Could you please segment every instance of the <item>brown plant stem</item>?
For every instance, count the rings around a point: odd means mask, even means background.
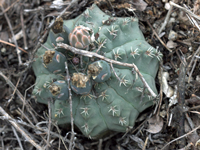
[[[5,41],[1,40],[0,41],[0,42],[11,46],[13,47],[17,47],[15,45]],[[26,53],[29,53],[23,49],[24,48],[18,47],[19,49],[20,50]]]

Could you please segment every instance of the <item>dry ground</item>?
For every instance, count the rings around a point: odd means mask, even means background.
[[[160,100],[157,104],[140,115],[134,128],[126,134],[122,133],[114,133],[109,136],[99,140],[91,140],[84,137],[75,127],[76,136],[74,149],[97,150],[127,150],[146,149],[150,150],[159,149],[198,149],[199,144],[200,112],[200,78],[199,74],[200,34],[200,29],[199,25],[200,21],[199,0],[175,0],[173,1],[163,0],[92,0],[73,0],[73,5],[65,11],[63,18],[66,19],[74,18],[80,14],[88,7],[95,3],[105,12],[120,17],[131,16],[138,17],[140,22],[140,27],[147,41],[153,46],[158,48],[163,54],[163,60],[161,63],[160,71],[156,79],[156,83],[157,87],[160,92]],[[33,51],[37,49],[39,41],[46,32],[50,21],[59,15],[65,8],[71,4],[72,0],[66,0],[58,6],[53,4],[51,0],[0,0],[0,5],[1,9],[0,14],[0,99],[0,149],[22,149],[27,150],[43,148],[46,149],[68,149],[70,140],[70,134],[65,134],[70,132],[54,126],[49,131],[48,107],[44,105],[36,103],[31,94],[35,81],[35,77],[31,67]]]

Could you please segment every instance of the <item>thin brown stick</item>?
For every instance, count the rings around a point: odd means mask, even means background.
[[[27,141],[29,142],[35,147],[39,150],[43,150],[43,148],[37,144],[34,140],[32,140],[30,136],[21,128],[19,124],[12,120],[14,119],[8,115],[8,112],[7,114],[1,106],[0,109],[0,113],[5,117],[3,118],[12,124],[12,126],[14,126],[16,130],[22,134],[22,135],[26,140]]]
[[[195,56],[200,52],[200,45],[192,57],[191,61],[190,62],[188,66],[188,69],[190,69],[193,62],[195,58]],[[189,71],[189,70],[188,71]]]
[[[5,148],[4,143],[3,136],[0,137],[1,140],[1,144],[2,150],[6,149]]]
[[[192,120],[189,116],[187,112],[185,115],[188,123],[191,129],[194,129],[195,125]],[[199,137],[198,133],[195,131],[194,134]]]
[[[4,41],[0,39],[0,42],[11,46],[13,47],[17,47],[15,45],[8,42]],[[24,48],[18,47],[20,50],[26,53],[29,53],[23,49]]]
[[[42,131],[46,133],[48,132],[48,129],[46,128],[42,128],[36,125],[29,124],[25,122],[20,120],[21,121],[13,119],[12,118],[13,121],[25,126],[32,128],[32,129]],[[69,143],[71,142],[67,139],[66,139],[61,135],[60,135],[60,131],[57,125],[55,125],[52,121],[52,124],[56,127],[58,132],[59,132],[59,134],[55,133],[51,131],[50,132],[52,136],[59,138],[62,140],[64,145],[65,145],[65,142]],[[0,118],[1,120],[3,118],[4,119],[1,115]],[[78,147],[77,145],[76,147]]]
[[[74,53],[77,54],[82,55],[88,57],[96,57],[106,61],[110,63],[119,65],[128,67],[132,68],[136,69],[135,70],[138,74],[145,87],[146,87],[153,97],[156,97],[157,96],[150,87],[146,81],[143,76],[140,72],[136,65],[133,63],[134,64],[124,63],[114,60],[110,59],[96,53],[88,51],[78,49],[74,47],[72,47],[66,44],[62,43],[57,43],[57,46],[63,48],[67,50],[69,50]]]
[[[66,150],[68,150],[68,149],[64,141],[64,140],[68,142],[69,143],[71,142],[67,139],[61,136],[61,132],[58,126],[59,125],[57,125],[54,123],[52,123],[56,128],[59,134],[59,145],[58,150],[60,150],[60,138]],[[76,145],[74,146],[78,148],[78,146]],[[57,135],[56,132],[55,134]]]

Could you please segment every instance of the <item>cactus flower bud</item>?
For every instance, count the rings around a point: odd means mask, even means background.
[[[69,34],[69,41],[71,46],[81,49],[86,49],[89,45],[91,42],[91,37],[89,32],[89,28],[85,27],[81,25],[76,27],[75,27],[73,31]]]

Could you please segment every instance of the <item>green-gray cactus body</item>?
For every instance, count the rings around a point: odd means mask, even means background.
[[[63,80],[59,80],[54,82],[50,85],[49,90],[51,93],[53,98],[59,100],[67,100],[69,96],[69,91],[67,82]]]
[[[73,73],[73,75],[70,82],[71,87],[73,91],[77,94],[83,95],[87,95],[89,92],[90,94],[90,92],[92,88],[92,83],[89,77],[84,74],[80,73]]]
[[[96,82],[104,82],[110,78],[111,76],[111,70],[110,66],[106,61],[100,60],[95,62],[94,62],[88,66],[88,71],[87,71],[89,75],[91,75],[93,80]]]
[[[42,59],[44,67],[48,69],[51,72],[55,74],[61,73],[65,72],[65,61],[67,61],[66,57],[61,53],[57,51],[48,50],[44,52],[46,53],[44,54]]]
[[[70,82],[72,90],[72,95],[74,124],[81,130],[84,135],[93,138],[97,138],[101,135],[110,131],[126,132],[128,128],[133,127],[136,119],[141,112],[154,104],[154,100],[149,92],[144,86],[134,69],[126,66],[112,64],[113,67],[110,66],[110,62],[106,62],[97,58],[91,58],[83,56],[78,56],[67,50],[59,48],[57,50],[65,55],[68,63],[68,68],[71,78]],[[36,84],[33,94],[35,94],[38,101],[39,102],[47,104],[47,100],[51,95],[48,87],[43,85],[49,82],[49,86],[53,83],[52,79],[61,80],[65,80],[66,73],[60,74],[52,74],[42,63],[42,57],[47,50],[53,50],[57,42],[63,41],[63,43],[70,44],[68,37],[72,36],[69,31],[73,32],[72,42],[72,46],[85,47],[91,41],[89,51],[95,52],[108,58],[123,63],[135,64],[152,90],[157,94],[157,91],[155,85],[155,78],[159,65],[159,60],[162,59],[162,54],[147,43],[144,38],[138,26],[138,19],[130,17],[122,18],[108,16],[104,13],[95,5],[93,5],[82,14],[75,19],[63,21],[63,32],[55,34],[51,30],[44,46],[38,49],[33,66],[34,71],[37,77]],[[58,124],[63,125],[70,123],[70,108],[67,96],[65,101],[55,100],[52,106],[52,119],[56,121]],[[90,30],[90,35],[85,36],[86,33],[82,34],[73,31],[76,26],[83,26]],[[72,59],[80,57],[83,65],[72,63]],[[96,38],[94,42],[92,42],[92,34]],[[87,43],[81,46],[80,42]],[[91,37],[91,39],[87,41],[87,37]],[[78,75],[84,75],[81,77]]]

